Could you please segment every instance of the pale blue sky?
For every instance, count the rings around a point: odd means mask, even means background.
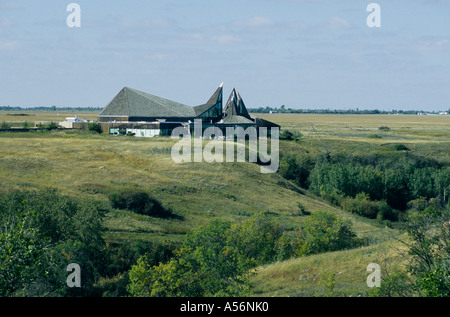
[[[206,102],[221,82],[225,83],[225,95],[234,87],[239,90],[248,107],[285,105],[294,108],[333,108],[446,110],[450,108],[450,0],[395,0],[377,1],[355,0],[229,0],[225,1],[203,0],[58,1],[52,0],[0,0],[0,105],[23,106],[105,106],[125,86],[133,88],[193,106]],[[366,26],[367,6],[371,1],[381,5],[381,28],[370,28]],[[68,28],[66,7],[71,1],[81,5],[81,28]]]

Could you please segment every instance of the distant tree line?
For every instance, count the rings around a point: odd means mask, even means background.
[[[368,110],[364,110],[356,108],[354,109],[341,110],[337,109],[299,109],[287,108],[284,105],[280,107],[268,107],[248,108],[249,113],[302,113],[325,114],[414,114],[421,113],[436,114],[440,112],[434,112],[418,110],[380,110],[376,109]],[[450,108],[449,111],[450,114]]]
[[[76,111],[80,112],[84,111],[88,112],[89,111],[100,111],[104,108],[100,107],[68,107],[46,106],[29,107],[9,106],[0,106],[0,111]]]

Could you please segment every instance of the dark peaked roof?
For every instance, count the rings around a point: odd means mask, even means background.
[[[207,111],[212,107],[213,107],[217,104],[219,97],[220,97],[223,90],[223,85],[222,83],[219,87],[207,102],[206,104],[201,105],[194,107],[194,109],[196,116],[199,116]]]
[[[244,102],[239,93],[238,94],[238,112],[243,116],[247,118],[250,118],[250,116],[244,103]]]
[[[237,108],[237,98],[236,91],[233,87],[233,89],[226,104],[224,111],[226,116],[238,115]]]
[[[194,109],[189,106],[139,91],[131,88],[125,87],[119,93],[103,110],[98,116],[106,116],[110,117],[117,116],[140,117],[195,117],[196,115]]]
[[[227,102],[224,111],[226,116],[241,116],[249,119],[251,118],[248,112],[242,99],[235,89],[233,89]]]

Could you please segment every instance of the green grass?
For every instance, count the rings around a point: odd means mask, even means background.
[[[367,267],[370,263],[378,263],[384,269],[398,268],[403,265],[398,255],[394,250],[401,247],[393,239],[380,243],[355,249],[321,254],[305,257],[292,259],[257,268],[252,281],[254,285],[254,296],[297,297],[324,296],[325,291],[322,282],[323,274],[334,274],[336,278],[332,296],[368,296],[369,288],[366,282],[368,276]]]
[[[147,139],[101,135],[80,131],[46,131],[25,133],[0,133],[0,187],[34,189],[52,187],[72,196],[107,201],[108,194],[121,189],[134,189],[146,191],[164,204],[182,219],[158,219],[123,211],[114,211],[107,214],[104,221],[106,241],[126,243],[137,240],[163,242],[168,240],[180,242],[187,232],[214,219],[241,221],[260,211],[268,212],[282,224],[288,232],[300,226],[308,216],[298,216],[298,203],[302,204],[306,210],[313,213],[319,210],[328,210],[352,221],[354,231],[361,237],[369,240],[369,245],[361,248],[294,259],[257,268],[253,278],[256,296],[311,296],[322,292],[320,277],[322,273],[336,273],[335,296],[366,296],[368,290],[365,280],[368,274],[365,270],[369,263],[395,261],[398,230],[385,227],[384,223],[347,213],[312,195],[276,174],[261,174],[258,165],[250,163],[191,163],[177,164],[172,161],[170,151],[175,141],[162,137]],[[338,152],[352,154],[394,152],[393,145],[401,143],[410,148],[409,152],[450,163],[450,117],[406,116],[391,116],[291,115],[259,115],[269,120],[279,123],[282,127],[303,133],[304,137],[299,142],[280,141],[280,151],[314,156],[321,153]],[[38,112],[35,117],[43,121],[54,118]],[[379,126],[390,126],[390,131],[378,131]],[[313,122],[315,131],[307,134]]]

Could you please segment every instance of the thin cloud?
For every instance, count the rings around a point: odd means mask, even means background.
[[[348,20],[338,17],[332,17],[325,22],[324,27],[328,29],[337,30],[344,29],[348,29],[352,27],[352,25]]]
[[[232,23],[234,26],[241,27],[249,27],[254,28],[265,27],[274,25],[274,21],[272,19],[265,17],[259,16],[255,16],[251,18],[246,20],[236,21]]]
[[[243,41],[239,38],[232,35],[226,34],[224,35],[216,36],[211,39],[221,44],[230,44],[237,43]]]
[[[17,2],[12,2],[12,1],[10,2],[0,2],[0,9],[5,10],[14,10],[22,8],[21,4]]]
[[[5,42],[0,42],[0,51],[8,51],[16,49],[18,46],[18,42],[14,41],[9,41]]]

